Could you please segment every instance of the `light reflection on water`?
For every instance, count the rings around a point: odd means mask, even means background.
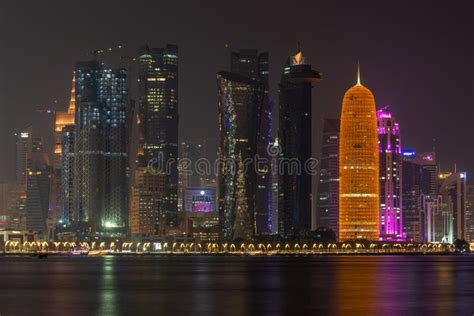
[[[320,315],[384,315],[415,314],[446,315],[471,315],[474,311],[474,256],[331,256],[309,257],[227,257],[221,256],[117,257],[108,256],[90,258],[51,257],[46,260],[23,257],[0,257],[0,315],[29,315],[41,312],[50,315],[115,315],[122,314],[145,315],[153,314],[166,315],[285,315],[289,314]]]
[[[115,273],[114,268],[115,261],[117,257],[111,256],[104,256],[102,262],[102,267],[100,287],[99,294],[100,294],[99,311],[98,313],[101,315],[117,315],[118,311],[117,296],[118,291],[115,279],[116,277]]]

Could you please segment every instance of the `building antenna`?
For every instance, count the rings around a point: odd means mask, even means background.
[[[357,65],[357,85],[361,85],[360,76],[360,64],[358,60]]]

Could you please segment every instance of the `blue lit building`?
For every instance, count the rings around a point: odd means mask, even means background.
[[[128,135],[127,120],[128,105],[127,74],[125,69],[107,69],[96,61],[76,63],[76,104],[74,138],[74,201],[73,210],[69,212],[68,217],[62,219],[63,229],[77,232],[84,236],[109,237],[115,237],[124,236],[128,229],[128,212],[127,139]],[[65,139],[65,147],[69,140]]]

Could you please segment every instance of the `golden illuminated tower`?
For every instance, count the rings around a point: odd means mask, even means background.
[[[345,93],[342,106],[341,119],[339,153],[339,241],[358,239],[379,240],[379,156],[375,98],[369,89],[361,85],[359,71],[358,72],[357,84],[351,88]]]
[[[57,170],[61,168],[61,163],[60,159],[61,153],[61,137],[63,130],[63,128],[70,125],[74,125],[75,115],[75,74],[73,74],[72,83],[71,95],[68,110],[66,111],[60,111],[56,112],[55,129],[55,137],[54,160],[54,166]]]
[[[55,119],[55,140],[52,181],[50,195],[50,215],[53,222],[56,224],[60,217],[64,218],[64,213],[69,213],[71,203],[73,194],[71,193],[66,194],[66,192],[71,192],[74,190],[68,186],[72,186],[72,173],[71,168],[73,160],[73,136],[67,136],[68,142],[63,144],[63,135],[70,135],[73,129],[75,118],[75,75],[73,73],[71,94],[68,111],[57,111]],[[67,147],[63,155],[63,145]]]

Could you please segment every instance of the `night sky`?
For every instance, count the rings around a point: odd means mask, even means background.
[[[474,125],[472,121],[474,114],[474,62],[473,58],[474,10],[473,1],[452,1],[441,6],[437,1],[179,1],[103,1],[1,1],[0,8],[0,182],[13,179],[14,132],[30,123],[34,124],[36,135],[44,137],[52,148],[52,118],[39,114],[36,110],[49,107],[64,111],[68,104],[73,66],[76,61],[88,59],[86,52],[123,43],[127,50],[118,55],[134,54],[143,42],[158,47],[170,42],[179,45],[180,63],[179,86],[180,141],[205,139],[217,141],[217,103],[216,72],[229,69],[229,52],[241,48],[256,48],[270,53],[271,96],[277,101],[277,85],[283,65],[288,55],[294,53],[299,42],[308,61],[323,74],[323,81],[315,87],[313,105],[314,126],[313,138],[320,139],[319,124],[322,117],[339,117],[343,92],[355,83],[357,59],[361,63],[362,83],[373,91],[378,108],[389,104],[402,129],[402,146],[420,151],[432,150],[434,138],[442,169],[449,169],[456,162],[459,169],[474,172]]]

